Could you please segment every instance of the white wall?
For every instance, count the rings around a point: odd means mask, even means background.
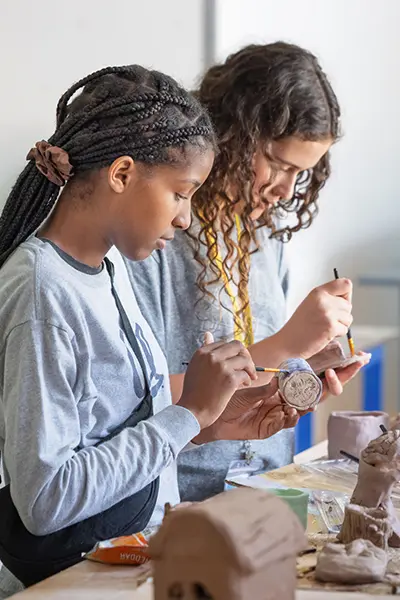
[[[75,81],[92,71],[110,65],[137,63],[167,72],[189,86],[202,68],[203,44],[203,0],[169,0],[165,2],[157,0],[119,0],[115,2],[108,0],[69,0],[65,4],[51,0],[4,0],[0,5],[0,67],[1,79],[0,90],[0,211],[10,187],[23,166],[26,154],[36,141],[47,138],[54,129],[56,103],[63,92]]]
[[[345,135],[332,153],[333,175],[321,195],[319,216],[310,229],[295,235],[289,246],[292,277],[290,308],[296,306],[312,287],[331,277],[334,265],[344,275],[353,277],[376,266],[400,265],[400,195],[398,187],[400,126],[400,41],[398,27],[400,20],[400,0],[386,0],[379,2],[364,0],[217,0],[216,51],[218,60],[249,42],[267,43],[281,39],[304,46],[316,54],[330,77],[343,109],[343,124]],[[356,289],[354,302],[356,323],[396,324],[398,316],[398,299],[395,292]],[[395,396],[394,373],[392,368],[388,391],[393,403]],[[394,343],[390,350],[397,350]]]
[[[400,123],[399,115],[400,99],[400,41],[398,33],[400,18],[400,2],[393,0],[378,2],[366,0],[261,0],[217,0],[216,52],[218,60],[249,42],[267,43],[281,39],[299,44],[314,52],[320,59],[333,84],[342,106],[345,136],[333,150],[333,175],[322,194],[320,216],[310,229],[296,235],[291,245],[293,285],[292,290],[292,303],[300,300],[312,286],[331,276],[332,268],[336,265],[342,274],[353,275],[373,263],[380,265],[385,261],[399,264],[400,220],[400,202],[398,191]]]

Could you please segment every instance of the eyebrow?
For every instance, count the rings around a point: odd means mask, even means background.
[[[201,183],[199,181],[192,179],[181,179],[180,182],[183,183],[189,183],[193,185],[193,187],[200,187]]]

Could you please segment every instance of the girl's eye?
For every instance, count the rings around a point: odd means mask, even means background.
[[[279,163],[275,163],[274,167],[276,171],[287,173],[291,171],[292,167],[285,165],[283,165]]]
[[[275,173],[282,172],[286,173],[290,172],[293,168],[294,167],[277,162],[272,159],[270,163],[272,169]]]
[[[177,201],[186,200],[188,199],[184,196],[178,193],[175,193],[176,202]]]

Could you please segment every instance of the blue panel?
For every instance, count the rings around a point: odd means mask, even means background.
[[[299,422],[295,430],[295,455],[309,448],[313,443],[313,425],[314,413],[309,413],[304,416],[300,418]]]
[[[371,411],[384,410],[384,346],[380,345],[368,350],[372,355],[370,363],[362,369],[362,404],[363,410]]]

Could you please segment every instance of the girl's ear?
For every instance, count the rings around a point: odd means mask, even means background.
[[[112,190],[116,193],[120,194],[124,192],[132,181],[132,178],[136,177],[137,171],[137,167],[133,159],[128,156],[123,156],[116,159],[108,169],[108,182]]]

